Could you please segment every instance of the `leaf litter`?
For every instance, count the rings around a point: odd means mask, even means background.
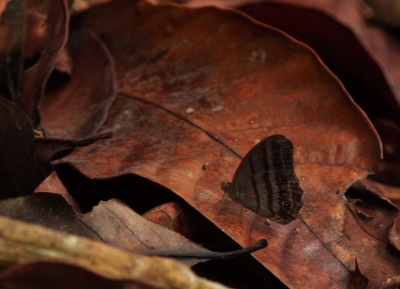
[[[362,228],[359,218],[376,218],[376,212],[360,207],[365,205],[365,194],[353,203],[341,196],[355,180],[363,178],[372,171],[381,154],[379,140],[370,122],[313,52],[295,40],[269,27],[261,25],[235,12],[213,8],[190,9],[179,6],[153,6],[141,1],[116,1],[102,6],[94,7],[74,19],[72,27],[77,31],[91,29],[113,59],[118,90],[118,95],[114,99],[112,89],[104,95],[107,105],[99,108],[102,121],[91,123],[91,128],[80,137],[96,132],[113,131],[114,137],[74,151],[58,163],[71,165],[93,180],[108,179],[129,174],[137,174],[162,185],[173,191],[243,246],[254,244],[257,239],[268,238],[269,247],[253,255],[290,288],[303,284],[345,287],[364,288],[368,278],[370,287],[379,284],[395,284],[398,258],[392,256],[385,243],[377,240],[376,233],[384,240],[390,225],[376,231],[379,222],[387,224],[387,213],[383,213],[384,221],[375,220]],[[237,156],[244,155],[256,142],[273,133],[285,134],[294,143],[296,171],[305,193],[301,220],[285,227],[274,224],[266,226],[263,220],[250,212],[240,213],[240,207],[225,197],[221,202],[221,170],[232,174],[240,160]],[[70,132],[63,136],[62,121],[53,128],[45,128],[46,133],[55,137],[67,137],[86,130],[85,119],[73,119],[74,124]],[[376,272],[370,259],[374,257],[379,264],[386,258],[393,265]],[[42,108],[43,123],[52,124],[57,115],[46,114],[50,107]],[[309,276],[310,268],[317,268],[320,276],[314,280]],[[101,21],[105,15],[116,20],[106,26]],[[398,232],[391,227],[389,236],[395,241]],[[57,90],[53,90],[50,100],[57,101]],[[386,253],[367,256],[363,258],[368,251]],[[51,96],[49,92],[42,97],[43,104]],[[163,27],[156,26],[157,22],[165,23]],[[185,113],[191,107],[191,114]]]

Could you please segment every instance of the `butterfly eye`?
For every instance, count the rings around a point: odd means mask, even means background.
[[[288,201],[284,201],[283,203],[282,201],[282,206],[284,209],[289,210],[291,207],[289,202]]]
[[[286,175],[283,175],[279,177],[280,182],[285,183],[289,180],[288,179]]]

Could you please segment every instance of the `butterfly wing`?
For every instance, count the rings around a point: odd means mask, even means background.
[[[303,192],[294,170],[293,155],[294,148],[290,140],[281,135],[274,135],[265,139],[252,148],[243,159],[236,171],[232,183],[224,184],[223,188],[232,199],[261,216],[265,217],[282,224],[286,224],[297,218],[299,211],[303,205],[301,199]]]

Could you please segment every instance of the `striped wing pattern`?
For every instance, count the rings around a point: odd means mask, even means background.
[[[299,211],[303,204],[301,200],[303,193],[298,179],[294,171],[293,154],[294,148],[292,142],[281,135],[274,135],[265,139],[252,148],[243,159],[236,171],[232,183],[223,183],[222,187],[234,201],[238,202],[248,209],[262,216],[282,224],[286,224],[297,218]]]

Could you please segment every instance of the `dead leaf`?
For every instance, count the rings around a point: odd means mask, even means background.
[[[340,2],[336,0],[316,1],[278,0],[271,3],[260,3],[247,5],[239,8],[243,12],[266,24],[271,25],[285,32],[308,45],[315,50],[324,62],[341,81],[357,104],[361,106],[371,119],[384,117],[399,120],[400,111],[399,106],[399,93],[393,84],[400,81],[396,63],[387,60],[389,54],[398,55],[398,42],[378,27],[370,24],[362,6],[366,4],[358,0]],[[392,46],[375,45],[378,43],[394,42]]]
[[[367,288],[368,284],[368,278],[361,272],[359,266],[358,268],[358,263],[356,258],[355,261],[355,269],[353,273],[352,274],[353,276],[352,280],[356,281],[352,283],[350,288],[355,289],[360,289]]]
[[[155,254],[160,255],[159,252],[164,252],[164,254],[184,254],[185,252],[194,253],[208,253],[209,250],[202,248],[186,239],[180,235],[153,222],[146,220],[124,204],[117,200],[110,200],[106,202],[102,202],[97,206],[93,208],[92,212],[81,215],[80,219],[97,233],[106,243],[119,248],[146,254]]]
[[[67,189],[58,177],[56,173],[57,172],[53,172],[35,189],[35,193],[53,193],[55,192],[63,197],[72,207],[75,213],[82,213],[81,209],[79,205],[75,200],[69,193]]]
[[[345,235],[343,228],[347,215],[346,202],[337,191],[344,192],[355,180],[366,177],[381,155],[379,139],[370,122],[314,53],[302,44],[274,29],[261,25],[234,11],[212,8],[192,9],[176,6],[153,6],[141,1],[114,1],[106,5],[94,7],[74,20],[75,29],[91,29],[103,39],[114,58],[120,92],[101,130],[113,130],[115,138],[89,148],[79,149],[63,160],[90,178],[102,179],[129,174],[137,174],[161,184],[179,195],[243,246],[255,243],[257,239],[267,238],[270,243],[269,252],[258,252],[254,255],[288,286],[350,287],[355,273],[354,257],[340,241]],[[243,155],[260,140],[275,133],[283,134],[294,143],[296,170],[305,193],[303,199],[302,219],[287,226],[273,224],[266,226],[263,219],[247,211],[240,217],[240,206],[227,199],[220,202],[223,193],[219,187],[223,180],[217,170],[232,175],[240,160],[238,156]],[[310,268],[318,268],[319,278],[310,278]],[[119,19],[105,25],[103,18]],[[209,163],[209,169],[202,170],[204,163]],[[192,108],[193,113],[186,114],[187,108]],[[362,271],[364,259],[360,266]]]
[[[34,148],[33,155],[34,160],[38,162],[41,166],[51,172],[53,168],[50,161],[56,160],[65,156],[72,152],[76,147],[87,146],[92,144],[112,137],[112,131],[100,133],[83,139],[61,139],[57,138],[37,137],[35,139],[35,144]]]
[[[374,124],[380,136],[382,141],[384,157],[379,163],[375,169],[375,173],[370,177],[373,179],[382,183],[393,186],[400,187],[400,127],[394,122],[390,120],[386,119],[374,120]],[[395,196],[392,193],[392,198],[398,199],[400,197],[400,193]]]
[[[352,188],[345,194],[350,200],[348,205],[352,213],[356,215],[356,219],[364,230],[373,237],[385,243],[389,244],[389,231],[394,225],[395,220],[399,217],[399,209],[395,206],[387,199],[383,198],[373,181],[366,179],[353,184]],[[396,249],[400,250],[400,247]]]
[[[0,34],[3,39],[7,39],[7,41],[2,41],[0,47],[0,94],[10,100],[16,100],[20,98],[20,87],[23,64],[23,57],[25,40],[24,27],[26,20],[26,12],[24,8],[26,4],[25,0],[20,0],[7,3],[3,0],[0,4],[0,17],[1,15]],[[17,10],[20,13],[16,13]]]
[[[357,197],[353,215],[346,200],[342,195],[353,182],[371,173],[381,154],[379,139],[370,122],[315,53],[302,44],[282,33],[233,11],[214,8],[191,9],[176,5],[153,6],[141,1],[117,1],[95,7],[76,17],[72,26],[77,36],[91,28],[93,38],[114,60],[119,93],[115,100],[105,97],[109,110],[89,102],[88,107],[95,107],[101,114],[89,113],[86,120],[74,118],[74,127],[65,126],[72,134],[112,130],[117,137],[76,151],[57,164],[57,173],[64,174],[62,179],[69,192],[85,212],[103,197],[104,189],[86,203],[85,187],[78,183],[82,178],[71,179],[68,169],[82,173],[75,174],[97,183],[97,188],[111,179],[130,177],[135,174],[161,184],[181,197],[243,246],[251,244],[261,237],[270,241],[270,249],[255,253],[259,261],[290,287],[318,287],[355,288],[386,286],[398,286],[398,259],[388,247],[387,239],[395,245],[398,238],[396,226],[388,226],[397,211],[378,203],[368,203],[369,192]],[[283,134],[294,143],[296,172],[305,191],[300,219],[287,226],[265,225],[263,220],[248,211],[241,214],[241,206],[222,196],[220,185],[223,180],[221,173],[231,176],[244,154],[256,143],[267,136],[276,133]],[[392,119],[398,118],[396,62],[397,42],[375,27],[369,30],[361,47],[354,37],[353,32],[360,38],[369,16],[357,7],[345,11],[358,1],[350,1],[341,6],[332,0],[320,2],[321,10],[335,12],[351,29],[331,29],[336,33],[345,33],[346,45],[336,54],[326,49],[326,54],[335,57],[333,63],[350,63],[349,72],[356,71],[358,83],[354,90],[361,96],[372,94],[383,95],[389,104],[381,112],[377,109],[381,105],[372,105],[367,112],[389,114]],[[66,98],[64,84],[46,92],[55,101],[44,110],[43,114],[50,111],[54,104]],[[66,133],[58,127],[63,124],[57,114],[48,113],[47,123],[58,123],[52,130],[59,134]],[[84,91],[97,91],[95,87],[101,71],[96,71],[95,80],[85,82],[87,87],[75,86]],[[353,47],[359,63],[353,66],[346,47]],[[326,16],[318,29],[335,41],[327,27]],[[63,111],[76,110],[82,114],[82,107],[70,105]],[[41,36],[36,24],[31,30]],[[139,190],[135,190],[133,198],[139,199]],[[385,54],[368,54],[368,49]],[[318,277],[310,276],[310,271],[318,272]],[[150,192],[146,200],[157,197]],[[123,195],[124,187],[115,189]],[[309,5],[313,1],[302,1],[303,5]],[[108,112],[107,121],[99,125]],[[353,16],[345,22],[345,14]],[[107,191],[108,196],[114,195],[115,191]],[[309,30],[308,35],[319,35]],[[94,119],[101,121],[84,124]]]
[[[386,25],[399,28],[400,26],[400,21],[399,17],[400,13],[400,7],[399,2],[391,0],[375,1],[377,0],[366,0],[366,2],[374,11],[374,19]]]
[[[68,13],[69,1],[63,0],[56,0],[54,1],[27,1],[27,7],[28,21],[25,25],[27,30],[27,37],[24,57],[28,60],[30,65],[23,71],[22,86],[22,97],[17,102],[32,120],[38,122],[38,105],[44,91],[47,80],[55,64],[57,58],[66,43],[68,33],[67,29],[69,20]]]
[[[46,135],[50,137],[65,138],[85,138],[94,134],[104,122],[110,107],[113,102],[116,95],[116,90],[114,66],[113,60],[107,49],[100,39],[89,30],[82,30],[70,35],[68,46],[73,60],[73,71],[70,80],[65,83],[61,83],[55,79],[51,79],[48,84],[52,88],[43,97],[40,105],[41,125],[46,131]]]
[[[29,263],[13,266],[4,271],[0,278],[0,284],[2,288],[11,289],[17,289],[21,288],[28,289],[40,288],[53,289],[70,289],[68,288],[81,289],[93,288],[100,289],[107,289],[111,288],[116,289],[152,289],[163,288],[158,286],[154,286],[146,283],[135,280],[115,280],[101,276],[83,268],[68,264],[52,262],[37,262],[33,263]]]
[[[0,217],[0,263],[6,266],[37,262],[56,262],[61,264],[72,265],[91,272],[111,280],[131,280],[157,287],[166,288],[227,288],[223,286],[196,276],[188,267],[179,262],[167,258],[143,256],[119,249],[88,239],[51,230],[38,225],[28,224],[5,217]]]
[[[249,248],[244,251],[219,253],[213,252],[194,243],[180,235],[159,225],[145,219],[117,199],[102,203],[94,208],[92,212],[78,216],[61,196],[56,194],[39,193],[27,196],[0,201],[0,213],[5,216],[31,223],[42,225],[52,229],[101,241],[119,248],[148,255],[166,256],[177,258],[186,264],[192,266],[199,262],[215,259],[230,258],[250,253],[263,247],[263,243],[253,248]]]
[[[13,103],[0,96],[0,114],[1,134],[0,153],[1,157],[0,168],[1,181],[0,183],[1,199],[19,196],[32,193],[37,185],[41,183],[46,176],[46,172],[33,158],[32,154],[34,147],[34,135],[31,123],[24,113]]]
[[[355,196],[363,202],[359,202],[357,207],[358,211],[349,210],[344,224],[344,234],[348,238],[343,238],[339,241],[343,246],[348,248],[348,253],[357,256],[357,262],[361,271],[370,280],[369,285],[373,288],[381,288],[382,284],[393,284],[397,278],[400,266],[400,260],[394,251],[399,249],[398,232],[396,228],[398,222],[399,209],[397,208],[386,199],[379,196],[379,187],[372,181],[364,180],[360,182],[349,192],[349,196]],[[366,215],[363,207],[366,207],[372,214]],[[358,216],[354,219],[354,213]],[[376,269],[379,263],[379,271]],[[386,287],[390,289],[395,287]]]
[[[148,255],[167,256],[177,258],[186,264],[192,266],[198,262],[213,259],[232,257],[243,253],[236,254],[232,252],[223,253],[213,252],[194,243],[180,235],[153,222],[147,220],[137,214],[123,203],[117,200],[111,200],[106,202],[102,202],[90,212],[79,217],[84,223],[98,234],[104,242],[119,248]]]
[[[194,240],[197,238],[198,234],[202,234],[202,230],[198,226],[194,227],[193,224],[196,223],[196,224],[203,223],[198,217],[183,204],[178,202],[170,202],[158,206],[153,208],[142,215],[144,218],[176,232],[184,236],[189,239]]]
[[[96,240],[103,241],[101,237],[89,226],[82,222],[77,215],[72,209],[70,205],[63,199],[63,197],[57,194],[42,193],[38,193],[16,198],[12,198],[0,201],[0,214],[6,216],[23,221],[40,225],[59,231],[82,236]]]

